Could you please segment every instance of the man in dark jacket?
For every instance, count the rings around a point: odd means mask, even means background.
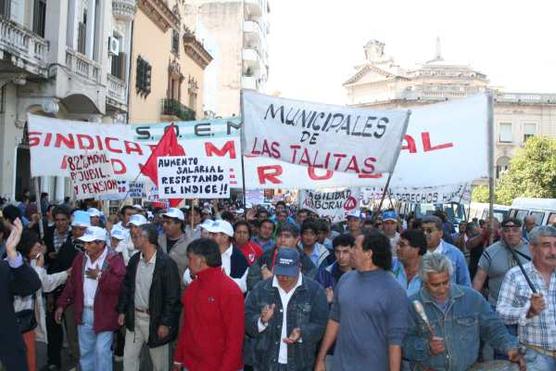
[[[41,287],[41,283],[37,275],[33,269],[24,263],[21,255],[16,251],[16,247],[21,237],[23,226],[20,220],[16,219],[12,227],[12,230],[6,242],[6,260],[0,260],[0,314],[1,312],[0,321],[0,361],[8,371],[13,371],[27,370],[26,351],[25,345],[21,336],[14,311],[13,300],[14,295],[24,296],[31,295]]]
[[[323,335],[328,316],[328,306],[324,291],[320,285],[311,279],[301,274],[300,265],[300,253],[297,249],[285,248],[279,248],[274,267],[274,276],[257,284],[246,300],[245,323],[247,333],[255,340],[254,362],[254,370],[276,371],[313,370],[318,343]]]
[[[103,228],[91,226],[80,239],[84,244],[86,254],[81,253],[73,260],[72,271],[76,273],[71,275],[61,295],[57,301],[58,307],[55,314],[56,320],[60,322],[64,308],[74,303],[74,319],[78,326],[78,331],[80,351],[80,370],[85,371],[101,370],[112,371],[112,347],[113,332],[119,328],[117,320],[118,314],[116,310],[122,282],[126,271],[122,256],[109,248],[106,244],[107,231]]]
[[[90,224],[90,215],[84,211],[78,210],[74,212],[72,219],[69,209],[62,206],[56,206],[53,212],[55,223],[54,227],[47,230],[45,237],[45,243],[47,247],[46,261],[48,265],[47,273],[52,274],[68,270],[72,265],[74,259],[83,249],[83,243],[78,239],[84,234],[86,229]],[[62,326],[55,321],[54,314],[56,309],[55,304],[65,286],[61,285],[55,290],[47,295],[46,321],[48,342],[47,350],[48,354],[48,367],[54,366],[59,369],[61,365],[61,352],[64,334]],[[65,307],[64,319],[72,366],[79,361],[79,346],[77,336],[77,326],[74,320],[73,305]]]
[[[151,224],[145,224],[138,227],[140,233],[134,233],[132,237],[135,248],[141,252],[130,258],[118,305],[118,323],[126,326],[126,335],[124,353],[124,370],[129,371],[139,371],[139,360],[142,347],[144,343],[148,344],[150,357],[155,371],[169,370],[169,343],[176,339],[181,308],[180,301],[180,279],[176,263],[158,247],[157,242],[158,236],[156,227]]]

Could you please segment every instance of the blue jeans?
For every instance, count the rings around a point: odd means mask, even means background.
[[[82,319],[83,323],[78,326],[78,333],[80,353],[80,371],[93,371],[100,370],[112,371],[113,366],[112,359],[112,352],[111,348],[113,340],[113,332],[109,331],[101,332],[97,334],[93,331],[93,326],[94,314],[92,309],[84,308]]]
[[[526,362],[528,371],[541,371],[556,370],[556,358],[551,357],[538,352],[532,349],[528,348],[526,353],[524,357]]]

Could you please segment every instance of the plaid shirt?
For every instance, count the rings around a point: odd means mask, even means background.
[[[523,265],[525,271],[536,289],[538,293],[542,294],[546,303],[546,307],[539,315],[528,318],[526,316],[531,304],[530,299],[532,292],[524,276],[519,267],[512,268],[506,275],[500,290],[496,310],[499,315],[506,324],[518,324],[518,337],[521,343],[534,345],[550,351],[556,351],[556,271],[552,273],[549,286],[547,289],[544,279],[531,262]]]
[[[56,229],[55,228],[53,235],[53,246],[56,252],[59,252],[60,249],[67,239],[70,233],[70,229],[68,227],[68,229],[64,234],[60,235]]]

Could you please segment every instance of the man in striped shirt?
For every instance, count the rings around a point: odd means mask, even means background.
[[[556,370],[556,228],[551,226],[542,226],[532,230],[529,236],[530,249],[532,256],[532,261],[523,265],[523,272],[521,267],[514,267],[505,276],[499,295],[496,310],[506,324],[517,324],[519,341],[528,348],[525,357],[528,370]]]

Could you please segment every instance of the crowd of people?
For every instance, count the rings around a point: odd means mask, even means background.
[[[146,209],[138,205],[123,205],[116,215],[106,215],[92,205],[50,205],[41,198],[42,219],[30,205],[8,205],[3,208],[0,229],[0,307],[0,361],[6,370],[62,370],[62,352],[65,343],[70,365],[84,371],[109,370],[120,363],[124,370],[186,370],[190,371],[235,370],[281,371],[324,370],[469,370],[472,366],[503,369],[556,370],[556,228],[514,219],[463,222],[456,233],[441,212],[418,219],[411,215],[402,218],[396,211],[351,211],[343,222],[334,224],[306,209],[295,209],[280,201],[271,209],[213,202],[187,208]],[[47,343],[47,364],[37,364],[36,345]]]

